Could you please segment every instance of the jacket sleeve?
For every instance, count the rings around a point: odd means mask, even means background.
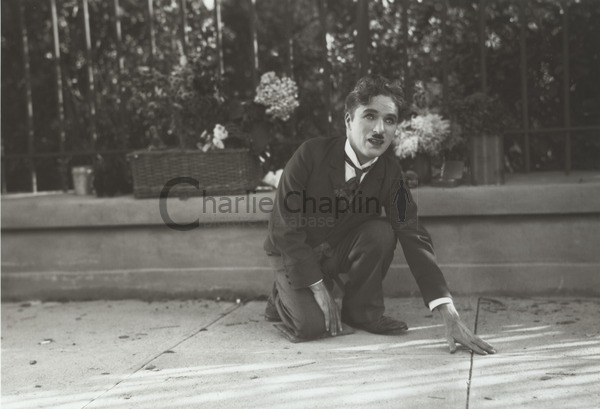
[[[303,227],[305,216],[302,211],[303,199],[313,165],[313,157],[307,144],[303,143],[294,154],[285,167],[278,186],[272,211],[269,222],[269,240],[282,256],[288,280],[294,288],[302,288],[310,286],[323,278],[321,268],[316,256],[306,239],[307,235]]]
[[[386,214],[401,245],[410,270],[416,281],[426,306],[433,300],[442,297],[451,297],[448,287],[442,272],[437,263],[431,238],[428,232],[418,218],[417,206],[409,189],[404,180],[399,166],[394,164],[391,178],[387,179],[383,203]]]

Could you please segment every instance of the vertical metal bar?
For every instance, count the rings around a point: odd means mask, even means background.
[[[28,38],[27,25],[26,27],[22,4],[20,0],[13,1],[16,6],[18,23],[21,29],[22,51],[22,57],[24,76],[24,82],[26,103],[27,115],[27,123],[26,127],[27,131],[27,145],[29,158],[28,159],[28,163],[30,174],[32,190],[33,193],[37,193],[37,178],[33,156],[35,148],[34,138],[35,136],[33,119],[34,121],[31,80],[30,62]]]
[[[0,183],[1,189],[1,193],[3,194],[7,193],[7,189],[6,170],[5,172],[6,167],[5,165],[6,161],[7,160],[3,159],[0,162],[0,169],[1,175],[0,173],[1,179]],[[4,153],[4,139],[0,139],[0,156],[2,156],[3,158]]]
[[[326,133],[328,137],[331,132],[332,117],[331,96],[331,67],[329,63],[327,41],[327,0],[317,0],[318,12],[320,27],[320,39],[322,54],[323,86],[324,103],[326,112]]]
[[[50,0],[52,26],[53,32],[53,55],[55,64],[55,68],[57,92],[57,105],[59,124],[59,151],[61,155],[59,162],[62,190],[66,192],[68,187],[68,183],[66,162],[66,158],[64,157],[66,137],[65,125],[64,102],[62,79],[61,61],[58,25],[58,18],[57,13],[56,0]]]
[[[409,56],[408,49],[409,42],[408,25],[408,14],[409,0],[403,0],[402,7],[402,17],[401,26],[403,42],[403,70],[405,94],[406,101],[410,106],[412,99],[412,94],[413,90],[412,85],[412,80],[410,72]]]
[[[480,60],[481,91],[486,94],[487,90],[487,73],[486,60],[485,37],[485,0],[479,0],[479,11],[478,9],[479,17],[478,25],[479,31],[479,38]]]
[[[214,0],[215,25],[216,37],[217,52],[218,58],[218,72],[221,79],[224,75],[224,61],[223,56],[222,33],[221,5],[220,0]]]
[[[150,41],[150,63],[153,64],[155,58],[156,52],[156,44],[154,24],[154,15],[153,0],[147,0],[148,22],[147,20],[148,25]]]
[[[442,13],[441,17],[442,31],[442,41],[441,45],[442,61],[442,111],[445,115],[448,111],[448,69],[447,46],[447,41],[448,35],[447,30],[448,8],[447,0],[442,0]]]
[[[124,116],[125,114],[125,103],[123,97],[123,93],[122,78],[124,70],[124,60],[122,46],[121,16],[119,0],[113,0],[115,45],[117,64],[117,95],[119,107],[118,122],[118,129],[123,133],[125,120]],[[119,138],[119,145],[121,149],[125,149],[127,145],[127,138]]]
[[[367,0],[358,0],[356,12],[356,27],[357,29],[356,44],[358,67],[358,77],[361,77],[367,74],[369,69],[368,47],[369,39],[369,27],[368,4]]]
[[[256,7],[256,0],[250,0],[249,4],[250,8],[250,36],[252,44],[251,49],[251,55],[252,59],[251,70],[253,86],[255,89],[258,84],[258,66],[259,68],[258,53],[257,30],[256,26],[257,22]]]
[[[293,46],[293,37],[292,33],[293,25],[293,17],[292,0],[285,0],[285,27],[286,47],[285,58],[286,56],[285,67],[285,71],[287,75],[292,79],[294,75]]]
[[[87,95],[89,118],[89,126],[91,137],[91,146],[93,150],[97,141],[96,122],[96,95],[94,75],[92,50],[88,3],[88,0],[82,0],[83,8],[83,14],[85,37],[88,83],[88,91]]]
[[[180,11],[181,25],[181,33],[180,31],[182,47],[183,54],[186,58],[188,55],[188,47],[187,24],[187,13],[185,0],[179,0]]]
[[[285,45],[286,49],[284,53],[285,57],[285,62],[284,69],[288,77],[294,79],[294,74],[293,35],[293,25],[294,21],[293,17],[293,5],[292,0],[285,0]],[[296,131],[297,117],[294,112],[286,126],[293,138],[297,137]]]
[[[569,176],[572,166],[571,159],[572,151],[571,131],[570,94],[570,86],[569,47],[568,2],[563,2],[563,32],[562,39],[563,45],[562,49],[563,65],[564,100],[564,121],[566,130],[565,147],[565,173]]]
[[[119,77],[119,85],[121,82],[121,76],[123,72],[124,68],[124,60],[122,48],[122,38],[120,5],[119,0],[113,0],[114,21],[115,35],[115,43],[117,60],[118,66],[117,65]]]
[[[529,128],[528,97],[527,74],[527,63],[526,40],[526,29],[525,6],[525,1],[521,0],[519,4],[520,38],[521,86],[522,114],[523,127],[524,131],[524,139],[525,171],[529,173],[531,169],[530,156],[530,139]]]

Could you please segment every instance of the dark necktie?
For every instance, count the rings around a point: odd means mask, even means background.
[[[355,172],[355,176],[348,180],[344,185],[343,190],[346,197],[350,200],[352,200],[357,192],[361,179],[362,175],[369,171],[374,165],[374,164],[362,169],[355,166],[351,159],[345,154],[345,161],[353,168]]]

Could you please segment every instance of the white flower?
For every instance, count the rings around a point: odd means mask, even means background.
[[[413,157],[418,153],[425,153],[434,156],[440,153],[442,149],[442,144],[446,139],[450,132],[450,122],[444,119],[439,115],[426,112],[404,121],[398,126],[394,142],[395,146],[394,150],[396,155],[401,158]]]
[[[201,140],[208,141],[205,143],[200,141],[197,145],[198,149],[200,149],[204,152],[214,149],[224,149],[225,146],[223,141],[228,138],[228,132],[225,126],[218,124],[216,124],[214,129],[212,135],[205,131],[201,134]]]
[[[215,138],[222,141],[228,137],[228,132],[226,128],[222,125],[218,124],[217,123],[213,131],[214,138]]]
[[[204,130],[201,135],[200,138],[200,139],[204,141],[208,140],[208,134],[206,130]]]
[[[287,121],[293,112],[299,105],[297,94],[297,85],[292,79],[285,77],[280,79],[273,71],[265,73],[261,77],[260,83],[257,87],[254,102],[266,106],[266,113],[276,119]]]
[[[267,184],[276,188],[277,188],[283,172],[283,169],[280,169],[275,172],[271,171],[268,172],[262,180],[263,183]]]
[[[220,149],[224,149],[224,144],[222,140],[215,137],[214,139],[213,137],[212,143],[216,148]]]

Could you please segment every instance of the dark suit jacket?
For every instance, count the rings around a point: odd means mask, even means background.
[[[402,247],[411,271],[416,280],[426,304],[437,298],[450,296],[444,277],[436,262],[431,239],[424,227],[418,220],[416,204],[408,190],[401,191],[402,173],[397,160],[393,155],[387,153],[381,156],[371,170],[366,174],[352,203],[340,196],[345,182],[345,168],[344,153],[345,137],[331,138],[313,138],[303,143],[288,162],[281,177],[269,223],[269,234],[263,246],[268,253],[281,255],[293,287],[298,288],[306,287],[324,278],[319,262],[313,248],[326,242],[333,247],[354,229],[367,220],[382,217],[382,206]],[[399,215],[395,200],[406,200],[406,214]]]

